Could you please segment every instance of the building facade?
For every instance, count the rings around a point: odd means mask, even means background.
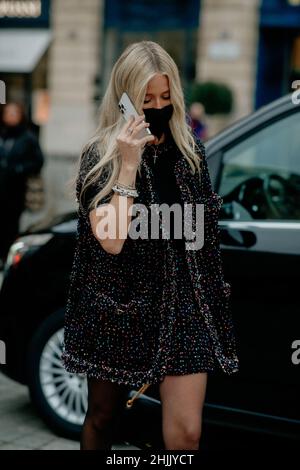
[[[97,123],[97,110],[109,79],[112,66],[126,46],[132,42],[147,39],[159,42],[172,56],[178,65],[185,93],[190,83],[194,81],[203,82],[209,80],[224,83],[233,91],[234,105],[232,115],[209,118],[209,135],[213,135],[222,128],[291,90],[292,82],[300,76],[300,0],[185,0],[90,0],[56,0],[10,1],[0,0],[0,35],[6,33],[7,47],[0,41],[0,78],[7,82],[8,99],[23,97],[34,123],[39,127],[40,142],[48,160],[44,169],[47,191],[47,207],[44,212],[50,215],[76,208],[71,182],[76,170],[76,164],[82,146],[94,131]],[[31,44],[36,43],[35,55],[21,53],[28,60],[23,63],[20,56],[20,47],[15,44],[16,54],[14,61],[9,62],[11,54],[8,45],[10,29],[16,37],[19,29],[19,42],[27,35]]]

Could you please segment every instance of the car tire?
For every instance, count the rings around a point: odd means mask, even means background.
[[[86,381],[85,377],[69,373],[64,369],[60,358],[62,349],[64,318],[64,309],[62,308],[55,312],[50,316],[45,319],[35,332],[30,343],[26,364],[27,368],[28,383],[31,399],[39,414],[49,427],[58,435],[69,438],[79,440],[87,405],[87,394]]]

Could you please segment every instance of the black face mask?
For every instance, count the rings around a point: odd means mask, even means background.
[[[155,135],[159,140],[163,133],[169,133],[169,121],[173,113],[173,106],[174,105],[170,104],[160,109],[154,108],[149,108],[143,109],[145,116],[145,121],[150,124],[149,128],[153,135]]]

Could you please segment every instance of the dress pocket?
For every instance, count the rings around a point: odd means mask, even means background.
[[[103,292],[98,292],[93,302],[93,306],[94,314],[97,318],[96,323],[98,344],[97,351],[101,352],[101,356],[109,366],[113,367],[130,368],[139,364],[141,365],[145,364],[149,349],[150,344],[147,340],[147,328],[144,320],[147,308],[147,304],[144,299],[133,298],[126,302],[122,302],[108,294]]]
[[[136,315],[137,305],[136,300],[132,299],[125,303],[122,302],[116,299],[111,295],[103,292],[97,292],[97,293],[93,301],[93,303],[97,305],[98,311],[100,318],[102,318],[106,315],[116,316],[116,319],[123,318]]]

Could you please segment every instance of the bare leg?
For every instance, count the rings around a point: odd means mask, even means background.
[[[202,412],[205,398],[207,379],[207,372],[176,376],[166,376],[160,385],[160,394],[162,403],[163,435],[166,450],[198,450],[202,426]]]
[[[113,437],[114,424],[118,414],[125,405],[125,401],[128,393],[128,387],[124,385],[119,384],[105,380],[92,378],[88,378],[88,408],[83,427],[80,446],[81,450],[90,450],[111,449]]]

